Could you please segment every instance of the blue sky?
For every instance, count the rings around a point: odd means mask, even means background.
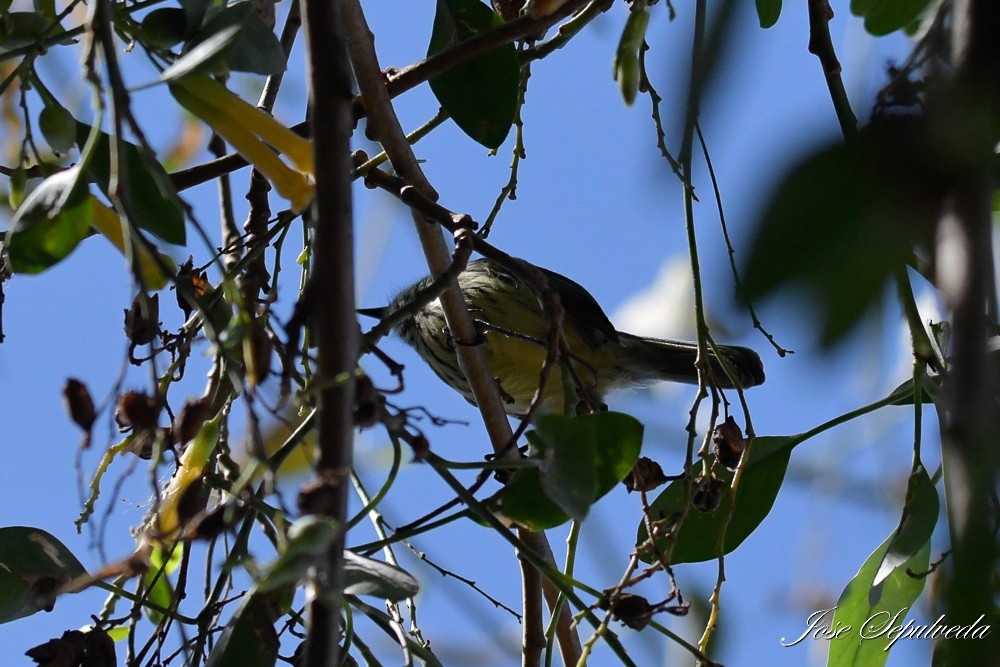
[[[685,287],[653,290],[663,267],[686,266],[680,186],[657,153],[647,98],[627,109],[611,76],[611,59],[627,13],[620,3],[565,48],[534,66],[524,113],[527,159],[521,163],[517,201],[507,202],[489,240],[509,252],[572,277],[589,289],[621,328],[675,327],[672,335],[683,336]],[[786,484],[769,518],[726,563],[719,659],[730,665],[821,665],[822,642],[783,649],[780,638],[799,636],[811,611],[833,605],[846,582],[897,524],[912,443],[911,412],[893,407],[828,433],[796,449]],[[120,254],[96,238],[86,242],[66,261],[41,276],[17,277],[7,285],[0,363],[0,418],[6,463],[0,470],[0,499],[5,525],[35,525],[57,535],[93,569],[101,563],[86,534],[77,538],[71,524],[79,509],[74,461],[80,436],[60,407],[62,384],[69,375],[86,381],[100,401],[122,376],[128,387],[148,385],[150,374],[125,368],[121,314],[133,296]],[[720,181],[731,232],[739,252],[768,193],[785,168],[811,149],[840,135],[818,62],[809,52],[805,2],[787,6],[775,29],[761,31],[749,3],[743,3],[722,69],[703,103],[702,123]],[[904,379],[899,315],[891,310],[872,318],[831,352],[820,352],[810,325],[808,295],[787,295],[759,306],[758,313],[780,343],[797,354],[779,360],[736,304],[707,174],[697,170],[697,224],[709,313],[718,324],[717,339],[755,347],[766,361],[768,384],[747,393],[758,434],[794,434],[882,396]],[[477,595],[403,554],[404,564],[423,582],[418,622],[448,664],[518,665],[519,630],[515,622]],[[426,271],[409,215],[386,195],[357,187],[356,196],[360,306],[379,305]],[[508,174],[511,138],[494,158],[448,123],[415,149],[446,207],[484,219]],[[516,608],[520,597],[516,563],[504,541],[467,521],[415,542],[418,549]],[[469,426],[424,427],[434,449],[447,458],[478,460],[488,442],[472,408],[442,385],[409,349],[389,339],[384,350],[406,365],[407,392],[394,400],[403,405],[424,405],[440,416],[469,421]],[[638,500],[618,489],[597,505],[583,527],[578,577],[599,588],[614,585],[626,565],[640,515]],[[645,453],[673,471],[679,470],[691,387],[612,395],[610,408],[636,414],[646,425]],[[836,3],[832,33],[859,116],[867,117],[887,54],[905,52],[902,39],[870,40],[844,3]],[[692,7],[677,2],[678,19],[670,24],[663,2],[655,7],[649,37],[651,74],[669,116],[676,118],[683,100]],[[425,54],[434,3],[366,3],[383,67],[407,65]],[[0,656],[14,656],[67,628],[84,626],[104,595],[87,593],[60,602],[55,611],[8,625],[0,638]],[[110,509],[108,557],[124,556],[133,544],[122,531],[140,521],[148,502],[148,477],[140,464],[132,481],[113,493],[109,482],[101,502]],[[404,524],[449,496],[429,469],[408,464],[383,509],[389,523]],[[638,664],[689,664],[663,637],[621,629]],[[373,488],[383,479],[388,445],[381,433],[372,430],[358,438],[358,469]],[[179,122],[156,105],[161,89],[136,94],[140,119],[161,149]],[[438,106],[425,86],[398,99],[397,108],[408,131],[432,116]],[[715,564],[678,567],[678,581],[689,598],[705,600],[715,577]],[[305,88],[297,71],[285,84],[276,114],[289,125],[301,120]],[[927,645],[901,641],[888,662],[894,666],[926,661]],[[213,219],[214,189],[208,185],[185,194],[209,225]],[[139,55],[125,57],[130,84],[151,79]],[[296,278],[290,274],[276,308],[286,319],[294,299]],[[626,305],[642,293],[653,306],[646,322]],[[106,413],[95,430],[96,449],[114,438]],[[194,363],[182,391],[199,393],[204,371]],[[701,631],[686,621],[664,617],[666,625],[695,639]],[[241,76],[234,87],[255,100],[259,79]],[[285,271],[294,272],[296,232],[286,242]],[[194,240],[190,249],[172,249],[176,259],[206,255]],[[925,438],[937,440],[932,416],[925,421]],[[565,528],[549,535],[559,554]],[[88,473],[97,461],[96,451],[82,457]],[[237,193],[245,189],[245,170],[234,178]],[[79,88],[75,100],[85,107],[87,90]],[[656,599],[663,581],[644,591]],[[368,361],[377,381],[390,382]],[[288,483],[284,496],[294,500],[294,483]],[[925,620],[928,612],[919,607],[912,617]],[[610,664],[599,650],[593,664]],[[675,123],[668,143],[679,144]],[[132,464],[117,462],[116,476]]]

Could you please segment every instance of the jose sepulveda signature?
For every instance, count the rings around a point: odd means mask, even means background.
[[[834,618],[837,607],[815,611],[808,616],[806,630],[793,641],[786,641],[786,637],[781,637],[780,643],[785,647],[795,646],[808,638],[819,640],[845,639],[856,636],[859,641],[881,639],[886,641],[883,651],[888,651],[899,639],[982,639],[991,633],[991,625],[984,623],[985,614],[980,615],[972,624],[949,624],[942,614],[931,624],[920,624],[904,617],[909,608],[905,607],[893,613],[889,611],[880,611],[869,616],[862,625],[855,629],[852,625],[838,622]]]

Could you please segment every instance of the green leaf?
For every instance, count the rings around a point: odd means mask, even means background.
[[[316,557],[326,553],[341,532],[336,521],[310,514],[295,522],[288,531],[288,542],[277,560],[267,568],[265,576],[257,583],[256,590],[260,592],[271,591],[287,585],[293,585],[304,576]],[[411,597],[419,591],[419,584],[413,577],[400,568],[344,550],[345,594],[372,595],[395,601]]]
[[[561,510],[576,520],[584,520],[594,499],[595,485],[595,472],[594,468],[595,444],[589,437],[578,441],[572,434],[573,423],[561,415],[551,415],[552,419],[541,418],[537,422],[538,428],[528,434],[527,438],[535,450],[531,455],[540,457],[539,481],[546,496],[557,504]]]
[[[921,397],[921,404],[932,404],[939,394],[941,378],[937,376],[923,378]],[[914,395],[913,382],[912,378],[900,384],[889,396],[899,396],[892,404],[898,406],[914,405]]]
[[[780,15],[782,4],[782,0],[756,0],[756,8],[759,21],[761,28],[767,29],[775,25]]]
[[[850,9],[853,14],[864,19],[864,27],[870,34],[878,36],[888,34],[905,27],[917,19],[931,0],[852,0]]]
[[[65,258],[89,232],[91,217],[91,201],[87,196],[87,189],[80,176],[80,170],[78,166],[59,172],[45,179],[25,200],[17,210],[11,222],[12,227],[5,237],[10,268],[16,273],[39,273]]]
[[[280,643],[274,624],[280,616],[277,601],[281,593],[277,591],[273,593],[252,593],[239,607],[221,634],[206,661],[206,667],[272,667],[276,664]]]
[[[126,141],[122,141],[121,158],[126,166],[131,200],[131,209],[137,219],[131,221],[138,227],[155,235],[163,241],[177,245],[184,245],[186,241],[183,208],[175,190],[171,186],[169,177],[161,164],[155,160],[147,159],[136,146]],[[109,191],[111,168],[111,137],[104,132],[100,132],[88,165],[88,173],[106,195]],[[91,131],[89,125],[77,121],[77,145],[83,148]]]
[[[538,468],[531,467],[518,470],[501,492],[489,500],[487,504],[517,524],[534,531],[539,531],[561,525],[570,520],[570,516],[564,511],[547,495],[543,489]]]
[[[0,624],[31,615],[43,609],[51,608],[52,601],[50,595],[65,583],[87,574],[83,566],[70,550],[52,535],[40,529],[28,527],[2,527],[0,531]]]
[[[187,24],[185,11],[178,7],[163,7],[152,10],[144,17],[140,25],[139,32],[143,42],[148,46],[165,50],[174,46],[183,40],[186,33]]]
[[[150,569],[143,577],[147,592],[147,599],[158,608],[146,607],[145,612],[149,619],[155,623],[159,623],[163,616],[161,609],[171,609],[174,599],[174,590],[172,584],[165,573],[156,576],[156,570]]]
[[[314,557],[326,551],[340,532],[339,522],[326,517],[315,515],[308,515],[296,521],[288,530],[288,543],[284,554],[291,557],[304,556]]]
[[[930,543],[926,542],[923,547],[885,579],[876,593],[872,586],[873,581],[894,537],[890,537],[871,554],[840,596],[833,621],[833,628],[851,627],[843,637],[831,642],[827,667],[878,667],[885,664],[893,639],[887,632],[890,627],[903,624],[906,611],[922,591],[925,579],[921,577],[912,577],[906,572],[925,573],[929,564]],[[861,641],[862,633],[870,638]]]
[[[267,76],[283,73],[286,68],[286,56],[278,38],[271,27],[267,26],[256,14],[249,3],[241,3],[226,9],[223,13],[234,12],[242,27],[240,36],[234,48],[228,55],[226,61],[231,70],[255,73]]]
[[[579,416],[545,415],[537,419],[535,429],[527,435],[533,449],[531,456],[539,460],[539,467],[521,468],[494,500],[499,503],[499,511],[510,520],[534,530],[540,530],[562,524],[571,517],[582,521],[591,505],[617,485],[634,467],[641,449],[643,425],[631,416],[614,412]]]
[[[779,437],[757,437],[752,441],[750,452],[737,490],[735,507],[725,535],[723,553],[728,554],[737,548],[757,527],[771,510],[784,478],[792,448],[802,440],[801,436],[783,436]],[[679,533],[670,560],[672,564],[707,561],[719,557],[718,546],[722,530],[726,527],[725,520],[734,501],[731,488],[732,472],[716,465],[716,476],[724,482],[723,495],[719,506],[714,512],[706,513],[690,509]],[[683,478],[671,483],[651,504],[650,516],[667,518],[684,510],[685,492]],[[637,546],[647,541],[648,535],[644,521],[638,527]],[[643,559],[653,558],[651,553]]]
[[[419,584],[415,578],[400,568],[387,563],[362,556],[345,549],[344,556],[344,593],[348,595],[367,595],[382,598],[394,602],[415,596],[419,590]]]
[[[912,256],[913,243],[930,241],[939,204],[946,182],[939,150],[928,146],[927,133],[918,119],[898,118],[865,129],[856,139],[820,150],[791,170],[773,195],[757,228],[745,272],[744,298],[753,301],[787,285],[806,287],[820,319],[823,344],[831,344],[842,337],[884,294],[886,281]]]
[[[11,174],[9,179],[8,194],[8,204],[13,209],[17,209],[23,202],[25,198],[27,185],[27,171],[23,166],[18,165]]]
[[[229,25],[214,32],[203,40],[191,44],[184,54],[161,73],[160,79],[165,82],[174,82],[186,77],[209,71],[214,71],[234,46],[239,37],[241,29],[239,25]]]
[[[295,583],[304,576],[316,557],[324,553],[333,543],[340,531],[337,522],[330,519],[313,515],[308,515],[298,520],[289,528],[287,545],[277,559],[266,570],[266,574],[256,587],[258,591],[270,591],[282,586]]]
[[[490,149],[497,149],[507,137],[515,116],[520,84],[520,65],[515,46],[509,42],[431,79],[430,87],[445,111],[469,137]],[[450,46],[502,24],[502,19],[488,7],[477,0],[438,0],[432,35],[427,56],[433,55]]]
[[[68,153],[75,143],[76,122],[70,112],[53,100],[48,100],[39,115],[38,121],[41,132],[46,141],[53,150],[58,153]]]
[[[224,9],[210,18],[191,40],[185,50],[191,53],[212,42],[218,42],[212,48],[212,56],[218,56],[205,62],[217,62],[222,59],[231,70],[250,72],[265,75],[279,74],[285,70],[286,61],[284,52],[276,35],[255,13],[249,2],[239,2]],[[232,36],[218,43],[221,35],[228,35],[233,28]]]
[[[185,14],[186,36],[193,36],[203,24],[214,4],[214,0],[180,0],[181,7]]]
[[[0,17],[0,52],[30,46],[48,29],[52,21],[41,13],[31,12],[4,12]]]
[[[937,522],[940,508],[938,495],[934,485],[923,466],[919,463],[909,478],[905,503],[899,525],[890,539],[888,548],[873,580],[872,587],[873,594],[887,578],[898,568],[907,562],[929,542]]]
[[[57,16],[55,4],[55,0],[34,0],[33,4],[36,11],[53,21]]]
[[[184,553],[184,543],[176,543],[169,554],[165,554],[163,547],[156,547],[151,550],[149,559],[150,569],[156,570],[163,568],[164,574],[172,574],[179,567]]]
[[[159,607],[165,609],[171,608],[174,598],[174,589],[168,577],[179,566],[184,549],[183,543],[178,543],[173,546],[171,553],[164,559],[164,550],[160,547],[156,547],[150,552],[149,567],[143,576],[143,581],[148,590],[148,599]],[[150,619],[157,623],[162,619],[162,612],[148,607],[146,612]]]

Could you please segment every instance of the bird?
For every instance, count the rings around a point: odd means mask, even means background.
[[[557,292],[564,310],[563,330],[579,387],[601,407],[608,392],[665,381],[697,384],[697,342],[642,337],[617,330],[596,300],[582,285],[554,271],[538,267],[550,288]],[[492,374],[496,378],[507,415],[519,418],[527,416],[538,386],[547,346],[548,324],[535,291],[506,266],[487,257],[469,262],[456,279],[477,329]],[[458,363],[457,342],[450,334],[440,300],[435,298],[394,324],[394,333],[413,348],[440,378],[472,404],[477,403],[468,382]],[[746,347],[719,345],[709,350],[712,382],[719,388],[735,387],[716,355],[722,355],[739,386],[744,389],[763,384],[765,377],[762,361],[756,352]],[[385,307],[358,310],[359,314],[383,319],[412,302],[434,282],[430,275],[399,292]],[[541,407],[543,412],[565,413],[565,392],[561,383],[563,375],[557,367],[545,385]]]

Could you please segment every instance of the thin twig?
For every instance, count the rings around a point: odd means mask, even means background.
[[[501,189],[494,204],[479,233],[484,238],[488,237],[492,227],[504,203],[508,200],[516,199],[518,171],[521,160],[526,158],[523,136],[523,129],[522,110],[525,104],[528,82],[531,75],[530,64],[525,64],[521,70],[521,78],[514,120],[515,142],[512,151],[512,160],[509,169],[510,173],[508,181]]]
[[[591,0],[571,0],[553,14],[540,18],[525,15],[464,40],[433,55],[422,61],[395,71],[385,84],[390,97],[394,97],[456,66],[492,50],[498,46],[534,35],[543,33],[554,24],[573,14],[586,5],[591,4]]]
[[[301,6],[297,3],[292,3],[287,14],[279,41],[287,61],[302,23],[301,16]],[[272,111],[285,72],[284,68],[282,71],[268,76],[258,101],[258,107],[269,112]]]
[[[662,98],[649,79],[646,64],[646,55],[649,50],[649,45],[644,39],[639,52],[639,73],[640,77],[639,90],[647,93],[650,98],[651,106],[651,115],[654,125],[658,148],[661,154],[667,161],[672,171],[680,178],[681,174],[681,167],[677,160],[673,157],[666,145],[665,133],[660,108]]]
[[[841,66],[834,50],[828,24],[834,14],[828,0],[808,0],[810,35],[808,50],[820,59],[829,91],[844,135],[849,138],[857,134],[857,119],[851,107],[841,75]]]
[[[553,37],[527,50],[524,55],[525,59],[535,60],[544,58],[564,46],[589,23],[602,13],[608,10],[613,4],[613,0],[592,0],[584,9],[560,26]]]
[[[735,250],[730,237],[723,206],[721,192],[710,153],[699,122],[695,124],[696,134],[702,149],[711,181],[719,215],[720,223],[727,249],[735,287],[738,294],[742,292],[741,282],[735,259]],[[757,315],[753,304],[747,300],[747,309],[752,321],[753,327],[762,333],[778,354],[782,358],[795,352],[779,345],[771,333],[764,328]],[[720,354],[719,359],[723,360]]]
[[[708,381],[710,371],[708,349],[710,336],[705,313],[698,246],[695,231],[693,169],[693,145],[700,108],[701,94],[719,55],[720,44],[734,13],[734,2],[725,2],[720,8],[711,35],[706,36],[707,0],[696,0],[689,85],[685,110],[681,145],[677,159],[680,166],[683,186],[685,226],[693,280],[698,352],[695,363],[698,370],[698,391],[690,409],[687,427],[688,439],[686,448],[684,485],[685,495],[684,508],[672,528],[667,540],[674,541],[690,509],[693,490],[694,446],[697,436],[697,418],[702,400],[708,397]],[[717,595],[723,579],[723,565],[720,561],[716,592],[712,597],[712,610],[699,648],[703,651],[714,628],[714,619],[718,612]],[[706,451],[718,412],[718,395],[713,387],[712,414],[703,441],[702,450]],[[669,555],[669,546],[664,552]]]

